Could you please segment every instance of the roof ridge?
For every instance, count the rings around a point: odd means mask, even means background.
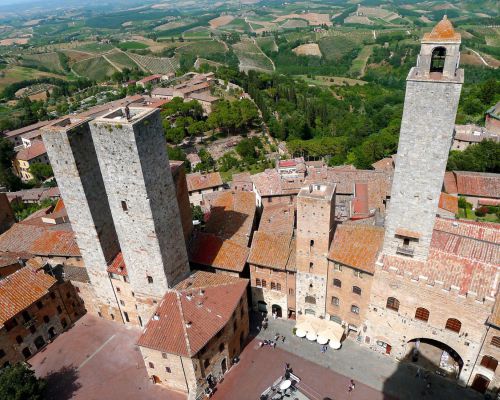
[[[492,244],[490,245],[500,246],[500,244],[498,243],[483,239],[471,236],[467,236],[463,234],[451,232],[447,230],[443,229],[436,228],[436,226],[434,226],[433,230],[455,236],[461,238],[473,240],[481,243]],[[470,225],[473,226],[478,226],[476,225]],[[482,228],[485,229],[487,228]],[[493,229],[495,228],[490,228]]]
[[[187,349],[188,354],[191,356],[193,355],[191,352],[191,347],[189,339],[189,336],[187,332],[186,322],[185,319],[181,299],[180,300],[181,293],[177,292],[174,292],[176,296],[176,300],[178,305],[182,321],[182,328],[183,330],[186,343]]]
[[[478,258],[466,257],[462,255],[449,252],[447,252],[438,248],[431,247],[431,250],[439,254],[454,257],[461,260],[468,261],[480,264],[484,266],[492,267],[496,268],[500,270],[500,267],[493,263],[484,261]]]

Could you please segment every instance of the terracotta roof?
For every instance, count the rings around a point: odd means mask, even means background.
[[[16,159],[19,160],[28,161],[40,156],[44,154],[46,154],[46,149],[44,143],[40,140],[36,140],[32,142],[31,146],[21,149],[16,155]]]
[[[189,192],[206,189],[218,187],[223,185],[223,182],[219,172],[214,172],[205,174],[197,173],[186,174],[187,183]]]
[[[290,253],[287,264],[286,269],[288,271],[296,271],[296,239],[297,238],[293,237],[290,246]]]
[[[423,41],[460,41],[461,37],[460,34],[455,31],[452,24],[448,19],[446,15],[444,15],[442,20],[436,25],[430,33],[424,34]]]
[[[328,258],[332,260],[357,269],[373,274],[375,270],[375,263],[379,252],[382,246],[384,237],[384,229],[380,227],[364,225],[339,225],[336,230],[329,253]]]
[[[394,160],[392,157],[388,157],[380,160],[372,164],[372,167],[376,170],[387,171],[391,172],[394,171]]]
[[[122,276],[126,276],[128,275],[122,252],[119,252],[108,266],[107,271],[107,272]]]
[[[492,132],[487,131],[484,127],[479,126],[471,124],[465,125],[455,125],[455,129],[454,140],[463,141],[471,143],[478,143],[484,140],[492,140],[496,142],[500,142],[500,136]]]
[[[5,137],[13,137],[33,131],[41,128],[54,121],[40,121],[40,122],[21,128],[3,133]]]
[[[38,272],[32,268],[24,267],[0,281],[0,325],[2,325],[7,321],[25,309],[48,293],[50,288],[56,284],[56,279],[42,272]]]
[[[84,283],[89,283],[90,281],[87,270],[84,266],[76,266],[68,264],[64,264],[66,265],[63,265],[64,277],[65,280],[76,281]]]
[[[417,261],[410,258],[395,256],[385,256],[383,262],[383,270],[405,276],[414,280],[426,279],[426,283],[432,285],[441,284],[444,289],[457,288],[460,294],[477,296],[478,300],[494,299],[497,292],[498,281],[500,277],[500,228],[498,224],[436,218],[429,254],[427,262]]]
[[[205,232],[213,234],[224,240],[230,239],[243,246],[249,245],[255,219],[256,205],[255,193],[242,191],[219,191],[211,194],[211,198],[209,203],[210,209],[206,216]]]
[[[397,228],[395,233],[397,234],[395,235],[403,236],[403,237],[419,239],[421,235],[419,232],[415,232],[408,229],[402,228]]]
[[[1,254],[0,252],[0,268],[10,266],[19,263],[20,258],[17,253],[2,252]]]
[[[215,235],[201,232],[197,232],[193,237],[190,245],[189,258],[190,262],[215,268],[238,272],[242,272],[246,264],[249,251],[248,247],[239,244],[231,240],[223,240]]]
[[[156,80],[161,79],[162,75],[156,74],[155,75],[151,75],[143,78],[140,80],[136,82],[138,83],[147,83]]]
[[[259,231],[269,233],[276,233],[287,234],[291,236],[294,228],[295,216],[295,208],[294,204],[278,203],[266,206],[263,211],[260,221],[259,227]]]
[[[152,319],[148,323],[137,343],[137,345],[180,356],[192,357],[198,353],[231,319],[235,310],[245,293],[248,281],[243,279],[232,277],[222,274],[215,274],[198,271],[178,285],[174,291],[169,292],[165,295]]]
[[[456,178],[458,193],[463,195],[470,196],[500,198],[500,174],[475,172],[459,171],[454,171]]]
[[[49,255],[69,257],[74,256],[80,256],[80,251],[76,242],[74,233],[72,231],[58,230],[58,226],[42,226],[20,223],[16,223],[7,231],[0,235],[0,251],[11,252],[26,252],[35,255],[42,255],[47,256]]]
[[[23,190],[15,192],[10,192],[6,193],[7,197],[10,203],[16,199],[19,199],[24,202],[40,202],[46,199],[52,198],[56,198],[60,197],[59,187],[55,187],[53,188],[36,188]]]
[[[191,93],[187,96],[191,99],[212,103],[218,100],[219,100],[219,98],[211,95],[209,91],[205,91],[207,92]]]
[[[445,172],[443,184],[444,192],[448,193],[449,194],[457,194],[458,192],[457,184],[455,175],[452,171],[448,171],[446,172]]]
[[[291,235],[268,233],[257,231],[254,235],[250,252],[248,259],[249,263],[257,265],[281,270],[285,270],[290,255],[291,241]]]
[[[438,208],[454,213],[452,214],[458,214],[458,197],[450,195],[446,193],[442,192],[440,196]]]
[[[154,88],[151,93],[153,97],[154,96],[173,96],[174,89],[171,87],[164,88],[158,87],[160,88]]]

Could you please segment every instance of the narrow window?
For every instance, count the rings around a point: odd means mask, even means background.
[[[62,312],[62,308],[59,306],[57,306],[57,311],[60,315]],[[100,316],[102,316],[101,314]]]
[[[359,295],[361,295],[362,291],[361,288],[357,287],[358,286],[353,286],[352,289],[353,293]]]
[[[438,47],[434,49],[433,49],[432,53],[431,60],[430,72],[437,72],[442,73],[444,69],[446,54],[446,49],[443,47]]]
[[[256,286],[258,287],[262,287],[261,281],[258,277],[256,280]]]
[[[486,355],[484,355],[481,361],[481,363],[480,365],[484,367],[493,371],[495,371],[497,367],[498,363],[498,361],[493,357]]]
[[[310,247],[314,247],[314,240],[310,240]]]
[[[340,280],[338,279],[334,279],[333,281],[333,285],[336,287],[341,288],[342,285]]]
[[[409,247],[410,241],[408,238],[404,238],[403,242],[403,246],[405,247]]]
[[[493,336],[491,340],[491,344],[496,347],[499,347],[500,349],[500,337],[498,336]]]
[[[271,290],[275,290],[276,288],[276,286],[274,282],[271,282]]]
[[[123,201],[122,199],[121,204],[123,212],[124,211],[128,211],[128,207],[126,201]]]
[[[148,363],[149,367],[149,368],[154,369],[154,364],[151,362]]]
[[[122,300],[120,300],[120,304],[123,306],[125,306],[125,302]]]
[[[360,310],[358,306],[354,305],[351,305],[351,312],[355,314],[359,314]]]
[[[312,263],[311,261],[309,264],[309,269],[313,269],[314,265],[313,261]]]
[[[31,317],[27,311],[23,311],[22,314],[22,316],[25,322],[27,322],[31,320]]]
[[[44,322],[47,323],[49,322],[49,318],[46,314],[43,318]]]
[[[268,287],[267,286],[266,280],[262,280],[262,287],[264,288]]]
[[[398,311],[400,303],[399,302],[396,298],[392,297],[390,297],[387,299],[386,308],[387,308],[394,311]]]
[[[340,302],[339,298],[334,296],[332,296],[331,300],[331,304],[335,306],[339,306]]]
[[[170,367],[165,367],[165,369],[167,373],[171,373],[171,371]]]
[[[416,309],[415,315],[415,319],[417,319],[422,321],[427,322],[429,318],[429,314],[430,314],[428,310],[424,308],[420,307]]]
[[[147,280],[149,284],[152,284],[153,282],[153,278],[151,276],[147,276]]]
[[[293,288],[289,288],[289,295],[294,295],[294,289]]]
[[[21,344],[23,341],[22,337],[18,335],[16,338],[16,342],[19,344]]]
[[[0,349],[0,359],[4,357],[6,354],[4,350],[2,349]]]
[[[281,291],[281,284],[280,283],[276,283],[276,289],[277,291]]]
[[[220,352],[224,351],[225,347],[224,343],[221,343],[219,347],[219,352]]]
[[[38,309],[42,309],[43,307],[43,303],[41,301],[37,301],[39,302],[36,302],[36,305]]]
[[[162,358],[165,359],[169,358],[168,357],[167,353],[163,352],[162,354]]]
[[[449,318],[446,323],[445,328],[446,329],[459,333],[461,328],[461,322],[458,320],[453,318]]]
[[[124,317],[126,321],[126,322],[130,322],[129,317],[127,312],[124,312]]]

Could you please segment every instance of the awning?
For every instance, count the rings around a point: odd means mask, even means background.
[[[312,331],[307,333],[306,338],[311,341],[315,341],[317,338],[317,336],[315,332]]]
[[[329,339],[326,337],[322,336],[318,336],[317,338],[317,342],[322,345],[324,345],[328,343]]]
[[[318,318],[313,316],[305,315],[300,315],[296,325],[297,331],[304,332],[306,333],[306,338],[311,341],[316,340],[323,342],[322,344],[326,344],[328,341],[333,342],[332,348],[340,348],[340,344],[344,334],[344,328],[336,322]]]
[[[341,345],[340,341],[334,340],[330,340],[329,345],[331,348],[336,349],[340,349]]]

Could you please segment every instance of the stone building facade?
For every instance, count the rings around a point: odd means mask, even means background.
[[[421,260],[426,260],[439,200],[449,150],[451,145],[457,109],[464,77],[463,70],[458,68],[459,58],[460,35],[455,32],[449,21],[445,18],[429,33],[424,36],[416,67],[412,68],[408,75],[399,144],[389,207],[386,223],[384,250],[385,254],[399,254]]]
[[[25,267],[0,281],[0,368],[22,361],[26,360],[43,348],[51,340],[68,328],[73,320],[68,311],[62,296],[70,298],[65,291],[61,294],[56,279],[44,273],[30,267]]]
[[[348,330],[358,332],[366,318],[375,268],[375,263],[382,247],[384,232],[383,228],[369,225],[344,224],[337,227],[333,241],[329,252],[328,277],[326,307],[326,312],[330,320],[341,324]]]
[[[297,313],[325,317],[328,269],[328,252],[334,233],[335,211],[335,185],[321,184],[312,184],[301,189],[297,198],[297,222],[296,245],[296,293]]]
[[[195,399],[212,390],[233,364],[245,345],[249,331],[248,301],[246,293],[248,281],[240,278],[199,271],[178,284],[175,289],[165,295],[140,338],[138,344],[145,363],[148,374],[154,382],[187,394],[188,399]],[[212,318],[215,312],[221,318]],[[169,336],[163,333],[168,330]]]

